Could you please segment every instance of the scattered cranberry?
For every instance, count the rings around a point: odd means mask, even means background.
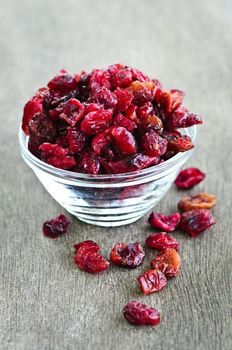
[[[169,248],[160,253],[153,259],[151,263],[152,267],[153,268],[163,272],[164,275],[168,277],[172,277],[176,276],[179,272],[181,267],[181,261],[179,253],[174,249],[173,248]]]
[[[178,209],[183,212],[188,211],[194,209],[209,209],[213,207],[216,203],[216,197],[213,195],[206,193],[200,193],[192,196],[184,197],[180,200],[180,201],[178,205]]]
[[[168,248],[172,248],[176,250],[179,250],[180,245],[178,241],[166,233],[165,232],[161,232],[159,233],[154,233],[148,236],[146,240],[146,246],[150,248],[155,248],[159,250],[164,250]]]
[[[146,295],[150,294],[154,292],[158,292],[163,289],[166,285],[167,284],[167,280],[165,276],[161,271],[153,269],[152,269],[145,272],[138,277],[138,281],[140,285],[140,287],[143,293]]]
[[[99,250],[100,248],[95,242],[88,240],[90,241],[85,241],[74,245],[76,252],[74,259],[75,262],[78,267],[82,270],[91,273],[97,273],[101,272],[105,270],[109,267],[109,263],[103,256],[99,254]]]
[[[117,243],[113,248],[111,252],[110,257],[111,260],[114,264],[124,266],[122,267],[134,268],[142,264],[145,257],[145,254],[143,249],[139,243],[128,243],[130,244],[122,243]]]
[[[123,310],[123,314],[126,320],[131,323],[137,325],[152,325],[154,326],[159,324],[160,322],[160,316],[159,312],[155,309],[151,308],[146,305],[134,300],[132,300],[124,306]]]
[[[182,105],[184,93],[177,89],[165,90],[157,79],[150,78],[138,70],[122,64],[115,64],[105,69],[94,69],[89,74],[83,71],[78,74],[70,75],[66,70],[61,70],[58,75],[49,81],[46,88],[41,89],[25,104],[22,121],[22,129],[29,137],[28,148],[33,155],[53,166],[64,169],[92,174],[114,174],[137,171],[156,165],[169,159],[180,152],[186,152],[194,147],[190,138],[176,131],[177,128],[186,127],[202,123],[201,118],[191,113]],[[46,157],[41,147],[45,142],[64,148],[67,153],[62,157],[52,154]],[[94,167],[90,166],[91,158],[94,158]],[[99,158],[89,155],[93,153]]]
[[[177,177],[175,181],[176,186],[180,189],[189,189],[200,183],[202,181],[203,181],[206,176],[205,174],[198,169],[196,168],[187,168],[189,169],[182,170]]]
[[[157,213],[153,211],[150,215],[149,219],[148,220],[149,224],[154,228],[158,228],[168,232],[174,231],[178,224],[180,220],[180,215],[181,214],[177,213],[170,215],[166,215],[158,213]]]
[[[70,223],[68,219],[63,215],[62,214],[57,217],[48,221],[46,221],[43,225],[43,233],[45,236],[53,239],[66,233],[69,225]]]
[[[216,222],[212,214],[209,210],[205,209],[193,209],[182,214],[180,219],[179,228],[186,232],[193,237],[195,237],[216,223]]]

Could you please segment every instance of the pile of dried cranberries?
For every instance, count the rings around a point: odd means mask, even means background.
[[[29,137],[28,148],[31,153],[43,161],[55,167],[83,173],[93,174],[122,173],[139,170],[157,164],[170,158],[180,152],[184,152],[194,147],[190,138],[176,130],[203,123],[201,117],[189,112],[182,104],[184,93],[175,89],[165,90],[158,80],[149,78],[140,71],[121,64],[114,64],[105,69],[95,69],[90,73],[84,73],[71,75],[62,69],[58,75],[48,82],[47,87],[39,89],[35,95],[25,104],[22,123],[22,129]]]
[[[185,232],[194,237],[212,226],[216,222],[210,210],[216,203],[216,196],[203,192],[195,195],[183,197],[178,204],[179,212],[170,215],[166,215],[159,213],[153,211],[150,215],[148,222],[150,226],[158,231],[149,235],[144,242],[147,248],[155,249],[160,252],[151,260],[151,268],[140,275],[137,278],[141,291],[145,295],[160,291],[166,287],[169,278],[175,277],[180,273],[181,265],[181,259],[179,254],[180,244],[174,237],[170,236],[167,232],[172,232],[177,228]],[[74,261],[78,268],[89,273],[98,273],[108,269],[110,265],[109,261],[100,254],[100,246],[92,240],[87,240],[74,245],[75,252]],[[129,243],[121,242],[115,244],[110,253],[110,262],[123,268],[133,269],[142,264],[145,258],[145,252],[140,243]],[[123,307],[123,315],[128,322],[138,325],[156,325],[160,323],[160,315],[157,310],[133,299]],[[181,189],[191,188],[200,182],[205,178],[205,174],[196,168],[190,168],[181,171],[176,180],[176,185]],[[69,222],[63,214],[58,217],[44,223],[43,228],[44,235],[53,238],[67,232]]]

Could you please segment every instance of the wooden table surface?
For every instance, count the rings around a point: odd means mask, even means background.
[[[231,113],[232,51],[232,2],[228,0],[160,1],[156,0],[80,1],[75,0],[51,1],[12,0],[2,3],[0,9],[0,97],[1,139],[0,194],[0,349],[8,350],[116,349],[228,350],[232,349],[231,288],[231,250],[232,246],[231,223],[232,168],[231,149],[232,117]],[[129,226],[107,229],[87,225],[70,216],[72,223],[69,235],[56,240],[50,240],[43,237],[41,230],[42,222],[64,211],[49,195],[20,157],[17,136],[23,105],[29,97],[61,68],[66,68],[72,72],[106,66],[116,62],[124,62],[160,79],[166,87],[183,89],[186,93],[185,105],[204,117],[204,125],[198,128],[198,141],[195,153],[188,165],[198,167],[208,174],[206,180],[187,194],[207,191],[216,195],[219,201],[213,212],[218,222],[213,229],[193,239],[180,232],[174,234],[181,243],[182,271],[180,275],[169,282],[167,288],[160,293],[145,297],[139,291],[136,277],[149,266],[149,259],[136,270],[130,271],[112,267],[105,274],[94,276],[79,271],[73,264],[73,242],[92,238],[102,246],[102,252],[107,255],[115,241],[143,241],[150,231],[146,223],[146,217]],[[124,320],[121,310],[130,299],[137,299],[156,307],[162,314],[161,324],[157,327],[133,327]],[[173,187],[155,209],[165,213],[172,213],[182,195]]]

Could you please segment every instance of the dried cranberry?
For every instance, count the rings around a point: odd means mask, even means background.
[[[161,156],[166,152],[167,148],[167,144],[168,144],[167,140],[158,135],[155,131],[151,129],[152,130],[148,130],[143,136],[141,141],[142,147],[144,151],[147,155],[154,156]]]
[[[173,277],[177,275],[180,271],[181,265],[181,261],[179,253],[174,249],[170,248],[168,248],[162,252],[157,255],[151,262],[152,268],[156,269],[162,272],[167,277]]]
[[[179,189],[189,189],[200,183],[202,181],[203,181],[206,176],[205,174],[198,169],[196,168],[187,168],[189,169],[182,170],[177,177],[175,181],[175,183]]]
[[[141,82],[149,82],[150,80],[148,76],[147,76],[139,70],[137,69],[131,68],[131,69],[133,80],[137,80]]]
[[[46,221],[43,225],[43,234],[48,237],[53,239],[67,232],[68,227],[70,223],[68,219],[63,215],[62,214],[57,217],[48,221]]]
[[[131,104],[130,107],[129,106],[125,112],[125,117],[126,117],[136,123],[140,122],[139,121],[137,117],[136,110],[137,110],[137,106],[133,104]]]
[[[117,98],[117,106],[114,108],[116,108],[118,112],[123,112],[127,110],[130,106],[133,99],[133,94],[125,89],[119,88],[117,88],[114,92]]]
[[[90,97],[89,102],[93,102],[101,104],[105,107],[103,108],[112,108],[116,106],[117,104],[117,98],[116,94],[115,94],[105,87],[101,87],[93,92]]]
[[[85,241],[78,244],[74,245],[76,252],[74,259],[75,262],[78,267],[82,270],[91,273],[97,273],[101,272],[105,270],[109,267],[109,263],[103,256],[99,254],[99,247],[95,242],[91,241]]]
[[[139,118],[141,119],[145,118],[149,115],[153,113],[153,106],[151,102],[147,102],[143,104],[139,106],[138,106],[136,111]]]
[[[22,123],[22,128],[26,135],[29,135],[29,123],[30,121],[37,113],[42,112],[42,103],[43,95],[38,92],[35,96],[34,96],[25,104],[23,112]]]
[[[121,64],[122,63],[118,63],[116,64],[110,65],[107,69],[108,72],[112,75],[116,74],[117,72],[125,68],[125,65]]]
[[[134,137],[126,128],[122,127],[113,127],[111,132],[118,147],[123,154],[135,154],[136,152],[136,142]]]
[[[110,73],[105,70],[94,69],[90,75],[90,80],[89,85],[92,90],[95,90],[102,87],[105,87],[109,89],[111,88],[110,77]]]
[[[67,136],[69,148],[73,153],[77,153],[81,151],[85,146],[87,141],[88,136],[87,136],[75,127],[69,127],[68,130],[68,134]]]
[[[56,144],[44,143],[38,148],[42,151],[41,155],[41,159],[47,163],[55,167],[63,169],[69,169],[73,168],[76,164],[75,160],[72,156],[68,156],[69,151],[58,145]]]
[[[84,112],[84,106],[79,100],[72,98],[66,102],[62,103],[55,109],[51,110],[49,114],[51,118],[53,118],[57,119],[58,117],[64,120],[69,124],[72,126],[75,126],[79,120],[83,118]]]
[[[64,71],[60,71],[60,74],[55,77],[51,80],[49,81],[48,86],[51,90],[62,93],[65,93],[69,91],[73,90],[77,87],[77,83],[74,77],[63,70]]]
[[[150,115],[145,116],[140,119],[141,123],[142,126],[147,129],[151,129],[155,131],[157,133],[161,133],[163,129],[163,124],[161,119],[154,114],[150,114]]]
[[[179,90],[174,90],[174,89],[172,90],[167,90],[163,91],[159,102],[166,113],[169,113],[177,109],[182,104],[184,95],[184,92],[183,92]]]
[[[159,233],[154,233],[148,236],[146,240],[146,246],[150,248],[155,248],[159,250],[164,250],[168,248],[172,248],[176,250],[179,250],[180,245],[178,241],[166,233],[165,232],[161,232]]]
[[[213,195],[206,193],[200,193],[195,195],[182,198],[178,205],[178,209],[182,211],[183,212],[188,211],[194,209],[209,209],[213,207],[216,203],[216,197]]]
[[[137,153],[138,154],[134,155],[127,156],[118,161],[110,162],[108,164],[108,169],[109,169],[111,173],[123,173],[130,172],[143,169],[152,165],[156,165],[160,162],[160,158],[158,157],[150,157],[143,154]]]
[[[110,257],[111,260],[114,264],[124,266],[122,267],[134,268],[142,264],[145,257],[145,254],[143,249],[139,243],[128,243],[130,244],[122,243],[117,243],[113,248],[111,252]]]
[[[133,81],[128,88],[128,90],[132,92],[134,97],[134,99],[133,101],[138,104],[143,104],[144,102],[148,102],[153,100],[155,91],[154,87],[154,83],[152,81],[146,82],[145,82]]]
[[[96,156],[94,152],[90,151],[86,152],[82,152],[77,162],[77,171],[82,173],[91,174],[98,174],[100,171],[100,161],[98,157]]]
[[[124,306],[123,310],[123,314],[126,320],[131,323],[137,325],[152,325],[154,326],[159,324],[160,322],[160,315],[158,311],[156,309],[149,307],[146,305],[134,300],[132,300]]]
[[[148,221],[150,225],[154,228],[158,228],[168,232],[174,231],[178,224],[180,220],[180,214],[178,213],[173,214],[169,215],[160,214],[153,211],[150,215]]]
[[[140,285],[141,291],[142,289],[143,294],[147,295],[152,293],[154,292],[158,292],[163,289],[166,285],[167,284],[167,280],[164,274],[160,271],[155,269],[151,269],[143,273],[137,278]]]
[[[91,112],[96,111],[102,110],[104,109],[102,105],[98,103],[89,103],[85,105],[85,108],[84,115],[86,115]]]
[[[95,153],[95,154],[99,156],[102,152],[103,149],[107,146],[108,146],[111,141],[112,141],[111,128],[108,128],[98,133],[92,140],[92,147]]]
[[[181,136],[171,140],[169,140],[168,145],[168,151],[173,151],[175,154],[179,152],[185,152],[193,148],[194,148],[194,146],[191,139],[186,135],[182,135],[184,136]]]
[[[131,84],[132,80],[132,74],[130,70],[131,69],[126,68],[118,70],[115,74],[114,73],[111,77],[111,81],[113,89],[114,88],[120,87],[123,88],[127,87]]]
[[[101,110],[97,111],[94,111],[87,114],[81,124],[81,131],[89,135],[95,134],[101,131],[107,127],[111,119],[113,114],[112,110]]]
[[[40,159],[41,157],[41,152],[39,148],[40,143],[35,139],[32,138],[34,137],[30,137],[28,143],[28,150],[36,157]]]
[[[216,223],[216,222],[212,214],[209,210],[205,209],[193,209],[182,214],[180,219],[179,228],[186,232],[193,237],[195,237]]]
[[[113,125],[123,127],[128,130],[128,131],[132,133],[136,127],[136,124],[131,120],[127,118],[120,113],[119,113],[113,117]]]
[[[166,126],[169,130],[173,130],[179,128],[184,128],[192,126],[198,124],[202,124],[202,118],[199,116],[189,112],[186,108],[182,107],[180,107],[174,111],[170,114],[169,115],[166,122]]]

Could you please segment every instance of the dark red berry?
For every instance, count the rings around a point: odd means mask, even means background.
[[[160,322],[160,316],[159,312],[155,309],[151,308],[146,305],[134,300],[133,300],[124,306],[123,310],[123,314],[126,320],[131,323],[137,325],[152,325],[154,326],[159,324]]]
[[[122,127],[113,127],[111,131],[111,133],[114,139],[116,144],[121,152],[124,154],[135,154],[136,152],[136,142],[134,137],[126,128]]]
[[[111,119],[113,114],[112,110],[108,109],[110,110],[104,110],[94,111],[87,114],[81,124],[81,131],[89,135],[97,134],[98,133],[108,127],[108,125]]]
[[[136,127],[136,123],[135,123],[131,120],[127,118],[120,113],[119,113],[113,117],[113,124],[116,126],[124,127],[126,129],[130,132],[132,133]]]
[[[147,295],[152,293],[154,292],[158,292],[163,289],[166,285],[167,284],[167,280],[165,276],[161,271],[153,269],[152,269],[143,273],[138,277],[138,281],[140,285],[141,291],[142,289],[143,294]]]
[[[176,250],[179,250],[180,245],[178,241],[166,233],[165,232],[161,232],[159,233],[154,233],[148,236],[146,240],[146,246],[150,248],[155,248],[159,250],[164,250],[168,248],[172,248]]]
[[[93,92],[90,97],[89,100],[89,102],[93,102],[101,104],[105,107],[103,108],[112,108],[116,106],[117,104],[117,98],[116,94],[115,94],[105,87],[101,87]]]
[[[22,128],[26,135],[29,135],[29,128],[28,130],[30,120],[34,117],[36,113],[42,112],[42,105],[43,95],[46,90],[46,88],[42,89],[39,90],[35,96],[34,96],[25,104],[23,112],[22,123]]]
[[[46,221],[43,225],[43,234],[48,237],[53,239],[56,238],[61,235],[66,233],[69,225],[70,223],[68,219],[63,215],[62,214],[57,217],[48,221]]]
[[[159,157],[157,156],[161,156],[166,152],[168,143],[166,139],[158,135],[155,131],[151,129],[144,134],[141,141],[142,147],[144,151],[147,155]]]
[[[114,73],[111,77],[111,81],[113,88],[118,88],[116,87],[124,88],[128,87],[131,84],[132,80],[132,74],[130,69],[126,68],[118,70],[115,74]]]
[[[158,228],[168,232],[174,231],[178,224],[180,220],[180,214],[178,213],[167,215],[161,214],[153,211],[150,215],[150,216],[148,220],[149,224],[154,228]]]
[[[177,275],[180,271],[181,265],[181,259],[179,253],[174,249],[168,248],[160,253],[152,260],[151,264],[152,268],[156,269],[162,272],[167,277],[173,277]]]
[[[124,266],[122,267],[134,268],[142,264],[143,261],[145,257],[145,254],[143,249],[139,243],[128,243],[130,244],[122,243],[117,243],[113,248],[111,252],[110,257],[111,260],[114,264]]]
[[[137,153],[138,154],[134,155],[127,156],[118,161],[112,161],[107,164],[109,169],[110,173],[123,173],[130,172],[143,169],[152,165],[156,165],[160,162],[160,158],[158,157],[153,157],[147,156],[143,154]]]
[[[216,221],[210,211],[206,209],[193,209],[182,214],[180,219],[179,228],[186,232],[193,237],[195,237],[216,223]]]
[[[55,119],[59,118],[64,120],[69,124],[72,126],[75,126],[79,120],[83,118],[85,106],[78,100],[74,98],[73,98],[65,102],[60,104],[57,108],[50,111],[50,117]]]
[[[73,168],[76,164],[75,159],[71,156],[68,155],[69,151],[58,145],[56,144],[44,143],[38,148],[42,151],[41,155],[41,159],[47,163],[55,167],[63,169],[69,169]]]
[[[187,168],[189,169],[182,170],[177,177],[175,181],[175,183],[179,189],[189,189],[200,183],[202,181],[203,181],[206,176],[205,174],[198,169],[196,168]]]
[[[105,87],[109,89],[111,88],[110,75],[110,73],[105,70],[94,69],[91,74],[90,76],[90,80],[89,85],[92,90],[95,90],[102,87]]]
[[[49,81],[48,86],[51,90],[56,91],[54,92],[66,93],[70,91],[75,89],[77,87],[77,83],[74,77],[66,72],[65,70],[61,70],[59,75],[58,75],[51,80]]]
[[[75,127],[71,127],[67,129],[68,133],[67,137],[68,143],[69,148],[71,152],[76,153],[80,152],[85,146],[87,142],[88,138],[88,136],[76,128]]]
[[[100,162],[99,157],[96,156],[94,152],[90,151],[86,152],[82,152],[77,162],[77,171],[82,173],[91,174],[98,174],[100,170]]]

